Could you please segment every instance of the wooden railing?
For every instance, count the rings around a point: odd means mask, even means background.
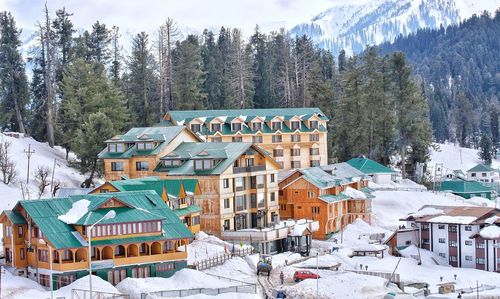
[[[241,257],[252,254],[254,250],[250,247],[247,248],[240,249],[236,249],[230,252],[226,253],[210,258],[209,258],[195,262],[194,266],[195,266],[196,270],[203,270],[220,265],[224,263],[228,260],[234,257]]]
[[[239,173],[250,172],[261,171],[266,170],[266,166],[264,165],[255,165],[255,166],[237,167],[233,167],[233,173],[235,174]]]

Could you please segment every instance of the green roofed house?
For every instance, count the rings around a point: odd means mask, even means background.
[[[491,166],[483,164],[477,164],[477,165],[470,169],[466,171],[467,175],[467,179],[470,180],[486,183],[492,183],[499,180],[498,170],[491,167]]]
[[[13,268],[20,275],[36,280],[42,285],[48,287],[52,279],[54,289],[58,289],[88,274],[89,262],[88,244],[90,235],[92,239],[91,261],[93,273],[115,285],[127,277],[139,278],[160,276],[168,277],[187,265],[187,252],[180,250],[182,246],[189,244],[193,237],[191,232],[154,190],[138,191],[77,195],[61,198],[21,201],[10,211],[4,211],[0,216],[0,221],[3,225],[6,265]],[[102,218],[111,211],[115,211],[115,217],[108,219]],[[53,270],[52,278],[50,274],[51,265]]]
[[[162,199],[173,211],[185,225],[189,228],[191,232],[195,233],[200,231],[200,219],[201,207],[197,205],[195,197],[201,195],[201,190],[197,179],[178,179],[168,178],[162,179],[156,176],[150,177],[112,181],[107,182],[91,191],[92,194],[100,193],[117,192],[135,191],[152,190],[156,192]]]
[[[250,142],[260,146],[272,155],[284,170],[317,166],[327,164],[327,125],[328,119],[319,108],[276,108],[272,109],[254,109],[218,110],[169,111],[158,126],[186,126],[208,142]]]
[[[390,183],[396,179],[397,172],[388,167],[385,166],[377,162],[367,158],[363,157],[357,157],[359,158],[354,158],[347,161],[346,163],[359,170],[370,177],[372,177],[373,182],[380,184],[386,184]]]
[[[486,198],[491,200],[493,197],[493,190],[488,186],[476,181],[471,181],[460,179],[453,179],[451,180],[446,180],[440,183],[439,191],[448,192],[462,197],[468,199],[474,197],[481,197]]]

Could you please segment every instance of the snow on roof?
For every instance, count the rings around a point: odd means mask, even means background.
[[[220,116],[218,117],[222,122],[226,122],[227,116]]]
[[[183,120],[177,121],[177,125],[183,125],[185,121],[184,118]]]
[[[88,212],[88,208],[90,204],[90,201],[86,199],[81,199],[73,204],[66,214],[58,216],[58,219],[68,224],[72,224],[76,222],[81,218]]]
[[[290,232],[290,236],[301,236],[303,235],[305,230],[307,229],[307,225],[303,224],[298,224],[294,226],[292,231]]]
[[[385,250],[387,247],[385,245],[375,244],[359,244],[352,248],[353,251],[378,251]]]
[[[440,215],[444,214],[444,212],[443,210],[432,207],[426,207],[414,213],[412,213],[408,216],[414,216],[412,217],[418,218],[428,216]]]
[[[240,118],[244,121],[246,121],[247,116],[243,115],[240,115],[239,118]]]
[[[489,225],[481,230],[479,234],[480,234],[480,236],[486,239],[496,239],[500,238],[500,227],[495,225]]]
[[[483,221],[488,224],[492,224],[499,220],[500,220],[500,217],[495,215],[493,216],[488,218]]]
[[[438,216],[428,220],[428,222],[437,223],[443,223],[462,224],[469,224],[474,221],[477,220],[477,217],[471,216],[455,216],[441,215],[443,216]]]
[[[204,123],[206,121],[207,117],[199,117],[198,119],[202,122]]]
[[[367,198],[365,194],[365,193],[362,192],[351,187],[347,187],[342,193],[346,194],[345,195],[355,199],[365,199]]]

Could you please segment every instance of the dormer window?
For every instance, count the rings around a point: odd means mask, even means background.
[[[296,130],[300,128],[300,121],[291,121],[291,128],[292,130]]]
[[[120,143],[112,143],[108,144],[108,152],[114,152],[119,153],[124,152],[124,144]]]
[[[310,121],[309,124],[310,129],[317,129],[319,128],[319,124],[318,121]]]
[[[153,143],[151,142],[139,142],[137,143],[136,144],[137,150],[152,150],[153,148]]]
[[[211,131],[215,132],[220,131],[221,131],[221,124],[217,123],[213,124],[211,124]]]
[[[252,125],[252,129],[255,131],[262,130],[262,123],[260,122],[254,122]]]
[[[167,160],[163,160],[163,163],[162,161],[163,166],[170,167],[180,166],[181,165],[183,161],[179,159],[171,159]]]
[[[241,123],[232,123],[232,131],[240,131],[242,127]]]
[[[201,131],[201,125],[199,124],[191,124],[191,131],[196,132],[194,133],[199,132]]]
[[[282,128],[282,122],[272,122],[272,129],[275,130],[281,130]]]
[[[194,169],[197,170],[202,170],[213,169],[215,166],[215,160],[211,159],[196,159],[198,160],[194,160]]]

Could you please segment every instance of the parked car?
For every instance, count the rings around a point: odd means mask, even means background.
[[[299,282],[305,279],[316,279],[320,278],[320,276],[308,270],[300,270],[295,272],[293,278],[295,282]]]

